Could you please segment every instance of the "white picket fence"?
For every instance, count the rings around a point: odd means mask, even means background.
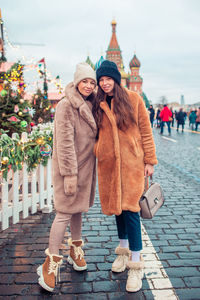
[[[0,180],[0,223],[1,227],[0,230],[6,230],[10,225],[10,223],[15,224],[19,222],[21,214],[23,218],[27,218],[31,214],[33,214],[40,210],[45,213],[50,213],[52,210],[52,203],[53,193],[51,169],[52,160],[50,157],[48,160],[47,166],[39,165],[35,170],[30,173],[27,172],[27,167],[25,162],[23,165],[23,169],[19,171],[14,172],[11,169],[8,173],[7,181],[1,177]],[[26,139],[26,136],[23,137]]]

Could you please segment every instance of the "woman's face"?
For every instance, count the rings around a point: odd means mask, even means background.
[[[86,78],[79,82],[78,86],[77,87],[80,93],[81,94],[85,97],[87,97],[94,91],[96,84],[94,80],[89,78]]]
[[[109,77],[105,76],[102,76],[99,81],[99,84],[101,88],[104,92],[110,96],[114,95],[113,94],[114,84],[115,83],[113,79]]]

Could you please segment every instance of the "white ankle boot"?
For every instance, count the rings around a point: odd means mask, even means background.
[[[124,248],[119,246],[115,249],[115,253],[118,255],[114,262],[113,261],[112,267],[112,271],[115,272],[123,272],[126,268],[126,266],[130,257],[131,252],[128,248]]]
[[[128,277],[126,285],[126,290],[129,292],[136,292],[140,290],[142,286],[142,281],[144,274],[144,262],[142,256],[140,262],[138,262],[128,261],[127,266],[128,270],[129,269],[128,273]]]

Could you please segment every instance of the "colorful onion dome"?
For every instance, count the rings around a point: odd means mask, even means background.
[[[86,63],[88,63],[95,71],[95,66],[92,62],[88,54],[86,61]]]
[[[126,79],[130,76],[124,71],[124,67],[122,62],[120,72],[122,80],[123,79]]]
[[[111,25],[116,25],[117,23],[114,18],[111,23]]]
[[[97,70],[105,59],[104,59],[102,55],[101,56],[100,58],[95,65],[95,70]]]
[[[141,66],[140,62],[137,57],[135,53],[134,56],[130,62],[129,64],[130,68],[139,68]]]

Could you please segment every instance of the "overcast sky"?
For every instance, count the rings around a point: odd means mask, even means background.
[[[182,94],[185,98],[185,102],[190,104],[200,101],[200,0],[103,0],[99,1],[93,0],[59,0],[55,1],[49,0],[1,0],[2,16],[10,42],[44,44],[46,46],[20,46],[19,50],[13,49],[7,43],[6,50],[6,55],[9,62],[17,59],[28,63],[32,57],[36,62],[45,56],[48,69],[53,77],[60,76],[64,85],[72,80],[77,62],[85,61],[89,52],[91,60],[96,63],[102,53],[104,57],[111,37],[111,22],[114,17],[117,22],[117,38],[121,49],[126,72],[130,71],[129,64],[135,52],[141,63],[140,74],[143,79],[143,90],[149,99],[155,104],[161,96],[167,97],[168,102],[179,101]],[[30,71],[31,76],[36,82],[39,78],[36,71]]]

